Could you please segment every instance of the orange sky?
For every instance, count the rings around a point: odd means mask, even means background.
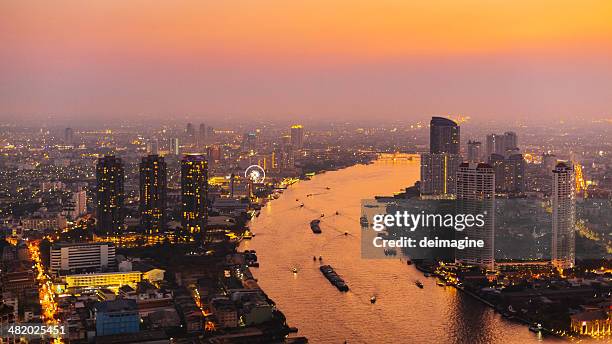
[[[398,86],[398,72],[408,78],[417,70],[419,85],[430,85],[433,93],[441,72],[456,76],[456,81],[473,94],[485,95],[490,86],[480,78],[514,90],[512,75],[517,72],[528,73],[522,77],[545,85],[556,84],[560,75],[597,88],[571,102],[571,110],[597,116],[610,107],[609,99],[600,99],[610,91],[612,81],[608,80],[612,55],[612,1],[435,0],[427,1],[390,0],[309,0],[305,1],[237,0],[182,0],[164,1],[142,0],[91,0],[85,1],[3,0],[0,4],[1,71],[9,77],[0,87],[1,116],[11,113],[101,113],[169,111],[207,113],[217,112],[282,114],[302,112],[342,114],[342,104],[351,105],[343,112],[352,112],[360,104],[348,103],[352,94],[361,96],[365,89],[350,90],[350,83],[369,83],[375,74],[375,94]],[[398,98],[372,97],[363,104],[369,113],[382,108],[387,115],[413,114],[438,111],[492,113],[495,104],[478,104],[477,99],[457,103],[453,94],[404,109],[409,104]],[[518,111],[546,111],[549,116],[558,109],[531,103],[538,95],[517,95]],[[217,92],[216,100],[179,94],[175,86],[196,87]],[[263,99],[253,102],[244,83],[252,82],[254,75],[269,92],[260,95]],[[336,82],[341,89],[336,100],[326,94],[317,94],[318,83]],[[550,103],[569,92],[564,89],[543,92],[543,102]],[[246,100],[243,107],[222,105],[236,98]],[[287,95],[287,102],[281,106],[274,106],[278,93]],[[151,88],[150,83],[173,84],[171,88]],[[484,68],[488,72],[470,81],[470,72],[479,73]],[[163,106],[155,104],[154,99],[166,94]],[[578,107],[586,99],[594,103],[582,109]],[[123,95],[109,104],[114,92]],[[293,81],[293,92],[285,86]]]

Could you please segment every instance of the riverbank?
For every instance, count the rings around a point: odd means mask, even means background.
[[[359,222],[362,199],[371,199],[380,194],[390,194],[419,180],[419,161],[388,161],[356,166],[316,175],[309,181],[302,181],[285,190],[278,199],[261,208],[261,215],[248,224],[256,236],[241,243],[241,250],[257,250],[261,267],[251,270],[261,287],[284,313],[288,323],[299,328],[299,334],[316,343],[343,343],[404,342],[459,342],[471,337],[471,343],[535,343],[538,339],[522,326],[504,321],[487,306],[462,295],[438,288],[431,279],[424,280],[424,289],[417,288],[414,281],[423,277],[413,267],[394,259],[364,259],[361,255],[361,227]],[[350,287],[349,292],[341,292],[328,281],[319,269],[321,265],[331,265]],[[313,234],[309,224],[315,218],[321,219],[322,234]],[[322,261],[313,260],[313,256],[322,257]],[[377,299],[375,303],[370,302],[374,295]]]

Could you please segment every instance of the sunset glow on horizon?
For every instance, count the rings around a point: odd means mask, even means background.
[[[464,113],[476,116],[495,116],[540,114],[544,116],[579,114],[596,119],[609,115],[612,82],[612,1],[523,1],[445,0],[424,2],[391,0],[365,1],[334,0],[290,1],[143,1],[6,1],[0,3],[1,75],[0,90],[1,118],[55,114],[60,117],[149,113],[153,116],[182,113],[247,115],[257,113],[276,118],[292,112],[313,116],[366,116],[377,114],[397,118],[436,113]]]

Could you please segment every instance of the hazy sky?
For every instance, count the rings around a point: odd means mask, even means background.
[[[539,118],[567,117],[577,115],[592,118],[612,117],[612,1],[608,0],[433,0],[421,1],[399,0],[86,0],[1,0],[0,5],[0,120],[53,118],[59,120],[78,118],[163,118],[172,115],[232,115],[239,117],[279,118],[287,115],[338,119],[384,117],[399,119],[436,114],[460,113],[477,118],[506,118],[513,116]]]

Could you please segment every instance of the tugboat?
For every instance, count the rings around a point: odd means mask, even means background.
[[[377,296],[372,296],[370,299],[371,304],[375,304],[377,300],[376,297]]]
[[[310,226],[313,233],[318,234],[322,233],[320,226],[320,220],[316,219],[310,222]]]
[[[415,285],[420,288],[423,289],[424,287],[424,286],[418,279],[416,282],[415,280]]]
[[[318,260],[319,258],[319,261],[322,261],[322,256],[319,256]]]
[[[295,266],[293,269],[292,267],[292,272],[295,274],[297,274],[298,270]]]
[[[298,206],[303,207],[304,207],[304,203],[302,203]]]
[[[336,210],[335,215],[339,215],[339,211],[337,211]]]
[[[323,214],[322,212],[320,216],[321,218],[325,216],[324,212]]]
[[[316,261],[317,260],[316,256],[313,256],[313,261]]]
[[[326,190],[331,190],[331,188],[330,187],[326,187]]]

